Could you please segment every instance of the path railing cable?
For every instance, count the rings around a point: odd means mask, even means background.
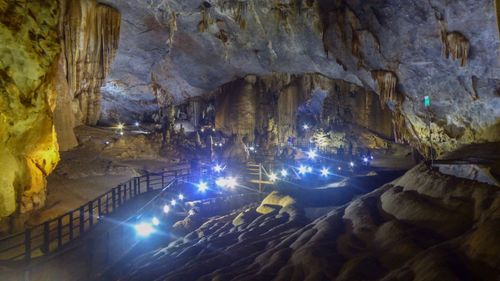
[[[36,257],[40,257],[59,250],[70,242],[83,236],[106,216],[112,213],[125,203],[139,195],[149,192],[164,188],[170,182],[183,176],[187,177],[190,173],[190,169],[184,168],[155,173],[148,173],[144,175],[136,177],[111,189],[105,193],[73,210],[43,223],[26,229],[25,231],[0,238],[0,262],[16,262],[29,264],[32,258]]]

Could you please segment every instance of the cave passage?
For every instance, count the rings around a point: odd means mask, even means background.
[[[500,42],[498,1],[484,0],[445,1],[343,0],[246,1],[204,0],[70,0],[0,0],[0,280],[24,281],[275,280],[347,281],[498,280],[500,273]]]

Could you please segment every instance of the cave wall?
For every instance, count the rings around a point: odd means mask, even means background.
[[[394,140],[395,136],[392,111],[380,101],[379,95],[374,92],[345,81],[332,79],[319,74],[292,75],[282,74],[274,74],[265,76],[257,76],[251,75],[226,84],[214,92],[216,99],[216,127],[227,134],[235,134],[247,138],[248,143],[256,140],[263,145],[275,145],[279,143],[286,143],[289,136],[298,136],[304,117],[312,118],[315,124],[327,127],[337,120],[348,126],[361,127],[385,139]],[[314,95],[317,91],[323,93],[323,98],[316,101]]]
[[[43,206],[46,194],[46,177],[55,167],[59,160],[58,147],[53,121],[53,112],[56,102],[57,91],[54,76],[57,71],[57,62],[60,49],[58,30],[60,8],[57,1],[7,1],[1,0],[0,6],[0,64],[0,225],[5,226],[6,218],[15,213],[22,216]],[[10,227],[17,227],[15,221]]]
[[[0,93],[0,153],[1,157],[0,170],[0,231],[22,228],[22,224],[27,215],[44,206],[46,194],[46,178],[59,162],[59,150],[67,150],[76,146],[77,142],[73,129],[78,124],[95,124],[99,118],[101,101],[99,90],[109,69],[118,43],[120,16],[117,10],[92,0],[66,1],[2,1],[0,3]]]
[[[153,66],[148,70],[158,77],[166,77],[161,84],[167,93],[177,100],[215,89],[239,77],[248,75],[265,76],[274,73],[319,73],[332,79],[343,80],[377,93],[394,115],[395,133],[398,140],[408,142],[425,153],[430,147],[427,119],[431,119],[432,144],[438,154],[455,149],[462,144],[499,140],[500,97],[497,91],[500,87],[499,60],[499,38],[496,1],[465,0],[457,2],[440,0],[424,1],[371,0],[365,1],[322,1],[273,1],[251,0],[242,2],[221,0],[208,1],[209,6],[195,0],[171,1],[153,0],[147,8],[156,23],[147,26],[142,14],[132,12],[134,0],[112,1],[106,3],[116,3],[132,18],[138,32],[151,29],[150,35],[140,34],[153,40],[156,59],[148,57]],[[119,61],[135,60],[134,49],[139,55],[145,49],[143,45],[138,45],[119,55]],[[122,66],[112,71],[120,74],[126,82],[131,82],[126,74],[136,71]],[[428,113],[421,101],[427,94],[431,97],[432,105]],[[138,79],[131,83],[138,86],[150,83],[145,79]],[[161,45],[155,38],[160,34],[167,44]],[[135,87],[124,90],[133,94]]]

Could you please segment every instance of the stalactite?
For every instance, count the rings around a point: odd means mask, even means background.
[[[398,94],[396,90],[397,81],[398,81],[396,74],[390,71],[380,70],[372,71],[372,77],[377,83],[377,91],[380,96],[380,101],[383,108],[388,102],[392,102],[399,106],[402,102],[402,98]]]
[[[78,99],[80,110],[80,121],[86,124],[92,125],[97,123],[100,113],[100,89],[106,76],[110,70],[111,63],[114,58],[118,46],[120,29],[120,13],[116,10],[108,6],[91,1],[69,1],[65,15],[64,41],[68,76],[68,83],[73,96]]]
[[[202,5],[200,8],[201,10],[201,15],[202,19],[201,20],[198,24],[198,31],[201,32],[205,32],[208,28],[213,22],[213,20],[210,14],[209,8],[206,8],[206,7]]]
[[[444,42],[444,50],[446,58],[451,57],[456,60],[460,60],[460,64],[462,67],[466,65],[468,59],[469,51],[469,41],[465,36],[458,32],[447,32]]]

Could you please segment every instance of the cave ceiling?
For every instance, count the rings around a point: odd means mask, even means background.
[[[250,74],[267,75],[274,73],[287,73],[292,74],[317,73],[333,79],[341,79],[389,97],[384,100],[405,119],[411,135],[425,134],[427,113],[421,101],[425,95],[431,96],[432,106],[430,115],[434,123],[437,140],[452,147],[460,143],[497,139],[499,134],[500,98],[497,90],[500,86],[499,49],[499,36],[495,1],[475,0],[449,1],[348,0],[342,1],[269,1],[265,0],[227,1],[173,0],[169,1],[107,0],[102,2],[118,9],[122,14],[120,46],[111,70],[102,89],[103,96],[102,117],[107,118],[111,111],[125,119],[155,108],[155,94],[168,95],[178,104],[189,97],[208,93],[227,82]],[[401,100],[392,96],[399,95]]]

